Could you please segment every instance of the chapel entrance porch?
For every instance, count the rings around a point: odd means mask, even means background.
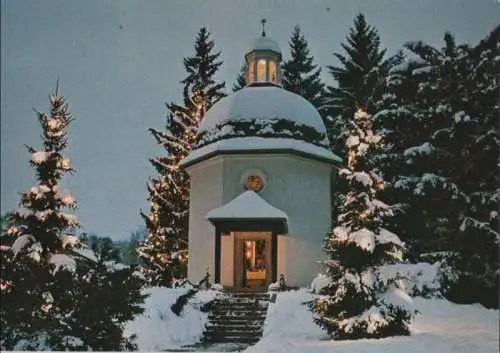
[[[245,228],[240,228],[236,230],[222,231],[217,232],[215,248],[215,268],[214,279],[216,283],[220,283],[226,289],[235,292],[266,292],[270,284],[277,281],[278,276],[277,272],[278,246],[278,231],[271,229],[238,230]],[[254,223],[254,228],[258,228],[259,223]],[[220,223],[217,228],[221,227]]]
[[[288,218],[286,214],[268,203],[253,191],[246,191],[228,203],[207,213],[207,218],[215,227],[214,281],[228,289],[238,291],[267,291],[269,285],[277,281],[278,247],[278,235],[285,235],[288,231]]]

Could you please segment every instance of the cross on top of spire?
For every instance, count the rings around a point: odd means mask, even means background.
[[[262,36],[264,37],[266,36],[265,27],[266,20],[264,17],[261,21],[262,27]]]

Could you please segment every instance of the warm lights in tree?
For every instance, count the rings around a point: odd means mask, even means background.
[[[412,312],[401,301],[389,304],[379,299],[394,290],[399,294],[405,295],[403,286],[397,278],[391,278],[387,283],[378,278],[377,266],[401,260],[402,249],[403,245],[397,236],[383,227],[382,217],[389,213],[389,206],[376,199],[376,189],[383,185],[382,179],[371,164],[370,152],[380,140],[373,135],[371,128],[371,117],[359,108],[348,128],[350,134],[345,143],[348,153],[348,167],[340,170],[339,175],[348,184],[349,192],[345,195],[335,227],[326,240],[325,247],[335,265],[327,264],[332,284],[326,288],[326,294],[315,299],[312,305],[315,321],[329,332],[334,339],[378,338],[390,335],[408,335]],[[369,329],[373,319],[372,315],[376,316],[377,325]]]

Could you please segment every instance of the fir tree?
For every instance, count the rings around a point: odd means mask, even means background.
[[[76,209],[76,201],[69,191],[60,188],[59,183],[63,175],[72,171],[69,160],[63,153],[68,142],[66,129],[72,120],[67,105],[57,91],[50,95],[51,107],[50,115],[38,113],[38,118],[42,128],[43,150],[27,147],[31,154],[30,163],[36,172],[38,184],[23,194],[19,208],[10,214],[7,235],[2,236],[0,270],[0,292],[2,300],[0,306],[0,324],[2,328],[0,347],[9,350],[120,350],[135,347],[131,339],[123,336],[123,324],[132,318],[134,314],[143,311],[140,307],[144,297],[140,294],[140,279],[131,276],[131,272],[122,272],[119,278],[106,269],[101,271],[95,268],[96,264],[83,253],[82,245],[75,236],[67,232],[78,226],[76,216],[63,212],[63,208]],[[103,304],[111,300],[111,304],[103,308]]]
[[[374,104],[381,96],[385,89],[385,79],[390,68],[401,60],[400,54],[385,59],[386,51],[382,46],[378,31],[372,26],[367,23],[364,15],[360,13],[355,17],[353,26],[345,42],[341,45],[346,54],[333,53],[340,63],[340,66],[328,66],[329,71],[336,83],[335,87],[329,85],[327,96],[327,110],[329,117],[328,127],[330,131],[330,141],[334,152],[341,156],[345,155],[345,142],[348,121],[353,117],[357,109],[362,109],[372,115],[375,111]]]
[[[292,36],[289,43],[291,58],[287,61],[283,62],[282,67],[282,84],[284,89],[295,93],[303,97],[313,104],[323,117],[324,109],[323,105],[324,103],[325,86],[320,77],[321,71],[313,62],[314,59],[310,53],[307,42],[298,25],[294,29]]]
[[[436,136],[439,149],[446,143],[448,151],[461,151],[454,159],[449,161],[453,172],[467,196],[467,207],[460,220],[459,230],[452,239],[456,250],[448,263],[458,272],[457,278],[452,282],[447,294],[449,298],[457,301],[469,303],[479,302],[489,307],[499,308],[498,293],[498,285],[500,278],[499,253],[498,249],[500,242],[498,206],[500,202],[500,138],[500,123],[499,119],[500,105],[500,83],[498,79],[500,71],[500,26],[497,26],[488,36],[475,47],[468,50],[469,58],[464,65],[460,65],[460,78],[466,77],[461,96],[461,104],[453,116],[453,125],[442,134]],[[464,163],[465,168],[460,168],[457,163]],[[460,51],[457,60],[462,60]]]
[[[52,278],[51,271],[61,267],[75,270],[75,259],[63,253],[66,247],[70,248],[78,242],[76,237],[67,232],[78,225],[77,217],[62,211],[66,208],[76,209],[76,201],[69,191],[60,189],[59,184],[61,177],[72,170],[68,159],[62,154],[67,144],[67,128],[71,121],[67,106],[57,90],[50,95],[51,109],[50,115],[37,112],[38,119],[42,127],[43,148],[39,151],[27,146],[31,156],[30,164],[35,170],[38,183],[23,194],[21,198],[20,207],[9,215],[8,220],[7,235],[10,239],[2,246],[1,257],[1,285],[2,303],[0,313],[0,319],[3,332],[2,337],[9,337],[2,341],[2,347],[9,347],[10,343],[43,329],[40,323],[47,322],[45,312],[51,306],[54,299],[49,289]]]
[[[236,79],[236,81],[233,85],[232,90],[234,92],[236,92],[246,87],[247,83],[246,76],[246,69],[247,69],[246,65],[243,65]]]
[[[120,252],[118,248],[111,238],[107,237],[100,237],[94,234],[89,235],[83,232],[79,237],[80,242],[86,245],[91,249],[97,258],[98,263],[111,262],[121,262],[122,258]]]
[[[394,93],[386,96],[383,102],[384,109],[374,117],[386,134],[386,151],[379,156],[380,165],[395,187],[390,196],[395,202],[399,202],[406,207],[398,222],[414,253],[433,251],[445,251],[451,255],[446,261],[452,272],[446,276],[445,291],[450,299],[463,302],[480,302],[488,306],[497,306],[498,256],[497,208],[500,197],[498,161],[500,148],[498,134],[498,98],[500,91],[498,81],[494,78],[499,72],[498,63],[500,27],[497,27],[488,37],[476,46],[457,45],[451,34],[445,34],[445,46],[440,50],[420,42],[410,43],[405,46],[418,58],[402,71],[394,72],[390,82]]]
[[[6,230],[8,222],[8,216],[6,215],[1,215],[0,218],[0,228],[2,232],[5,230]]]
[[[149,282],[156,285],[170,286],[173,277],[183,277],[186,273],[186,260],[189,208],[189,178],[186,172],[179,168],[179,163],[188,155],[197,136],[197,131],[199,123],[208,109],[225,95],[224,91],[225,83],[216,82],[214,76],[222,64],[220,52],[213,53],[215,44],[206,28],[202,27],[198,33],[195,44],[195,55],[184,59],[184,65],[188,76],[180,82],[184,85],[184,105],[179,105],[174,103],[166,104],[169,111],[166,131],[149,129],[158,144],[165,148],[165,156],[155,157],[150,160],[158,175],[152,178],[148,186],[150,207],[150,213],[140,212],[145,221],[148,232],[146,241],[138,247],[138,252],[145,265],[144,270]]]
[[[51,107],[50,115],[37,112],[38,119],[42,127],[43,148],[39,150],[26,146],[31,154],[30,164],[35,170],[38,183],[23,194],[21,199],[20,206],[16,211],[11,213],[8,221],[10,226],[6,232],[15,239],[13,246],[15,252],[25,252],[32,257],[41,261],[50,262],[53,255],[62,252],[68,246],[72,246],[78,243],[78,239],[70,232],[80,225],[75,215],[64,212],[64,209],[76,209],[76,201],[69,190],[61,189],[59,185],[61,178],[72,171],[70,161],[63,153],[68,144],[67,129],[72,119],[67,105],[57,89],[54,93],[50,95]]]
[[[83,266],[77,268],[77,280],[73,286],[66,285],[62,282],[56,283],[55,288],[65,291],[59,295],[67,301],[60,303],[54,302],[53,310],[65,310],[73,315],[64,315],[60,326],[56,325],[53,334],[59,333],[59,337],[64,335],[79,338],[80,342],[79,349],[109,351],[137,350],[137,346],[134,342],[135,335],[128,337],[124,335],[124,328],[127,322],[133,319],[135,315],[141,314],[144,310],[143,305],[146,295],[141,293],[141,288],[144,284],[144,280],[129,267],[111,260],[105,261],[100,260],[97,265],[93,264],[90,268]],[[53,350],[63,350],[64,346],[52,345]]]
[[[313,303],[314,321],[327,331],[334,339],[378,338],[397,335],[408,335],[412,315],[406,304],[410,304],[411,300],[406,293],[399,278],[382,278],[379,273],[378,266],[402,260],[403,245],[397,235],[387,230],[387,218],[392,212],[390,207],[374,197],[376,190],[384,187],[384,182],[376,169],[371,166],[371,157],[381,137],[374,134],[371,125],[371,116],[359,110],[349,125],[349,136],[346,142],[348,153],[348,166],[340,171],[341,176],[349,186],[349,192],[344,196],[340,214],[332,233],[328,235],[325,241],[325,248],[332,261],[327,262],[329,274],[332,278],[331,283]]]
[[[131,232],[129,239],[126,244],[123,250],[123,259],[124,263],[128,265],[135,266],[140,264],[140,260],[137,252],[137,248],[140,243],[143,242],[146,236],[146,229],[142,226],[135,231]]]

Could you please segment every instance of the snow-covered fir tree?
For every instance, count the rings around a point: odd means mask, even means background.
[[[6,239],[2,239],[1,264],[1,288],[2,299],[0,318],[3,334],[2,347],[13,349],[11,345],[21,338],[25,339],[42,328],[33,326],[34,324],[45,321],[46,312],[51,308],[54,298],[49,290],[52,270],[56,271],[62,268],[74,271],[76,267],[75,258],[63,252],[78,243],[78,238],[67,232],[78,226],[77,217],[63,210],[76,208],[76,201],[70,192],[60,188],[59,183],[63,175],[71,171],[70,160],[62,154],[67,144],[67,128],[71,120],[67,106],[56,90],[50,97],[51,111],[49,115],[37,112],[38,119],[42,127],[43,149],[37,150],[28,146],[31,157],[30,164],[35,170],[38,184],[32,187],[22,195],[19,209],[9,213]]]
[[[215,81],[215,75],[222,64],[220,52],[214,52],[215,43],[210,38],[210,34],[204,26],[199,30],[194,47],[196,55],[184,59],[184,65],[188,76],[180,82],[184,85],[184,101],[182,106],[174,103],[166,104],[169,111],[166,131],[149,129],[158,144],[165,148],[165,155],[149,159],[158,174],[151,179],[148,185],[150,208],[148,213],[140,212],[146,223],[148,234],[146,240],[137,247],[138,253],[145,264],[144,270],[149,283],[156,285],[170,286],[173,277],[184,277],[186,273],[188,227],[189,207],[189,178],[187,173],[179,168],[179,164],[188,154],[197,137],[198,126],[205,113],[213,104],[226,95],[224,91],[225,83]]]
[[[246,72],[247,70],[246,65],[243,65],[241,69],[239,74],[237,75],[236,82],[233,84],[232,89],[233,92],[236,92],[244,88],[247,84],[246,76]]]
[[[50,97],[51,114],[37,113],[42,128],[43,148],[39,150],[28,146],[31,156],[30,163],[35,170],[38,183],[22,195],[19,209],[9,213],[7,234],[2,234],[0,270],[0,323],[2,330],[0,345],[4,350],[116,350],[131,349],[135,347],[132,340],[123,336],[124,323],[143,310],[140,306],[144,299],[140,292],[141,280],[131,275],[131,269],[113,270],[97,270],[92,252],[86,250],[71,231],[79,225],[76,217],[63,209],[76,209],[76,200],[68,190],[62,189],[59,185],[61,178],[72,170],[69,159],[63,154],[68,142],[68,126],[72,120],[67,105],[57,89]]]
[[[395,223],[399,225],[399,234],[408,245],[409,256],[413,258],[424,252],[449,250],[451,237],[457,225],[450,224],[450,220],[457,219],[461,209],[465,204],[464,194],[456,193],[459,188],[449,179],[444,177],[443,170],[448,167],[432,152],[433,146],[429,141],[434,132],[446,128],[446,105],[441,105],[442,98],[450,93],[442,90],[431,92],[429,90],[439,78],[439,69],[431,70],[424,60],[419,59],[405,62],[391,71],[388,80],[388,92],[383,98],[378,112],[374,115],[374,122],[378,130],[384,130],[384,146],[377,157],[377,162],[392,187],[388,194],[392,203],[399,203],[403,212],[398,213],[394,218]],[[423,58],[432,53],[436,57],[432,60],[437,63],[439,51],[421,43],[411,43],[406,46],[413,52],[420,52]]]
[[[43,148],[39,150],[32,147],[27,146],[31,156],[30,164],[34,168],[38,183],[22,194],[20,207],[10,214],[7,233],[14,239],[12,250],[14,254],[25,253],[35,260],[50,263],[54,262],[54,256],[61,253],[68,247],[72,247],[78,243],[77,237],[71,233],[79,224],[76,216],[64,210],[72,210],[76,208],[76,201],[71,192],[60,187],[61,178],[72,171],[70,160],[63,154],[68,142],[67,129],[71,121],[71,117],[67,105],[56,89],[54,93],[50,95],[51,111],[49,115],[37,111],[38,119],[42,128]],[[64,261],[73,268],[74,262],[69,257]]]
[[[310,52],[307,41],[301,31],[298,25],[294,27],[294,30],[289,43],[291,56],[289,60],[283,62],[282,67],[282,84],[284,89],[295,93],[303,97],[313,104],[323,117],[324,110],[325,86],[320,77],[321,72],[321,68],[314,64],[314,59]]]
[[[345,141],[347,130],[347,122],[352,119],[357,109],[362,109],[372,115],[375,111],[375,103],[385,90],[385,79],[390,68],[402,59],[399,54],[386,58],[386,51],[383,47],[377,29],[367,23],[364,15],[360,13],[355,18],[345,43],[340,44],[346,54],[333,53],[341,65],[335,66],[327,66],[330,74],[336,82],[336,86],[328,86],[326,107],[329,117],[327,122],[329,130],[330,143],[334,152],[340,156],[345,156]]]
[[[498,161],[500,148],[498,133],[499,123],[498,119],[500,90],[498,81],[500,44],[500,27],[496,27],[489,36],[475,46],[457,45],[451,34],[445,34],[445,46],[440,50],[420,42],[410,43],[405,46],[418,58],[401,69],[392,73],[390,81],[392,93],[384,97],[384,109],[375,115],[376,122],[386,133],[386,152],[379,156],[380,164],[394,185],[392,200],[406,205],[406,211],[397,221],[416,254],[426,251],[446,251],[449,256],[446,262],[451,267],[452,273],[447,279],[447,295],[450,299],[463,302],[480,302],[488,306],[498,306],[497,295],[498,271],[498,202],[500,198]]]
[[[327,264],[331,282],[312,303],[314,321],[323,328],[335,339],[377,338],[398,335],[408,335],[412,317],[411,302],[400,279],[380,276],[378,266],[401,261],[404,246],[397,235],[387,230],[387,219],[392,213],[391,207],[376,198],[376,192],[384,187],[384,182],[376,169],[372,165],[370,157],[380,141],[380,137],[372,132],[371,117],[360,109],[349,124],[349,135],[346,142],[348,153],[348,165],[339,172],[341,177],[348,185],[348,192],[343,198],[343,203],[334,229],[325,239],[325,249],[331,259]]]

